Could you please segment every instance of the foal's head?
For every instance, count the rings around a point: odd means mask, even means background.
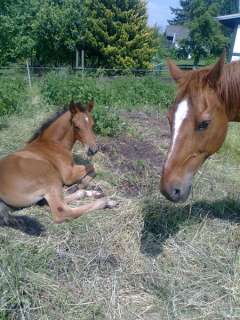
[[[170,147],[163,170],[161,181],[161,192],[171,201],[177,202],[186,200],[190,192],[192,183],[192,179],[197,170],[209,156],[216,152],[223,143],[226,133],[228,120],[222,100],[218,93],[218,88],[224,65],[224,61],[225,55],[222,55],[218,62],[211,68],[185,72],[181,70],[171,61],[168,62],[170,72],[177,85],[177,96],[175,102],[169,112],[168,117],[172,134]]]
[[[92,115],[92,111],[94,106],[94,102],[92,101],[88,102],[88,104],[84,105],[79,102],[75,103],[72,101],[69,106],[69,112],[70,110],[72,116],[71,121],[73,127],[74,133],[74,138],[75,140],[79,140],[80,142],[88,147],[87,153],[90,157],[97,153],[98,149],[98,148],[95,135],[93,131],[93,126],[94,124]]]

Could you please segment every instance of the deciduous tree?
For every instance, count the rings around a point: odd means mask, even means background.
[[[172,9],[172,12],[176,14],[175,18],[170,23],[177,24],[175,23],[183,24],[189,28],[189,34],[188,38],[183,40],[181,44],[185,51],[192,55],[194,59],[194,64],[197,65],[201,57],[206,57],[210,55],[219,55],[223,48],[228,44],[228,40],[221,25],[215,18],[221,11],[226,3],[226,1],[220,0],[183,0],[179,3],[183,6],[179,9]]]

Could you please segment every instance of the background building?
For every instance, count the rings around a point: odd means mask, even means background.
[[[179,25],[169,25],[166,27],[165,36],[167,40],[168,44],[168,45],[177,48],[179,48],[179,42],[184,39],[185,39],[188,37],[189,31],[185,26]]]
[[[217,17],[218,20],[223,24],[228,27],[232,29],[233,33],[232,42],[231,57],[231,61],[235,61],[240,60],[240,0],[236,0],[232,1],[232,8],[234,8],[235,12],[222,16]]]

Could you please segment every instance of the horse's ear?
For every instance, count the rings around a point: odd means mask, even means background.
[[[225,48],[220,58],[217,62],[209,72],[207,76],[207,81],[212,87],[216,87],[217,83],[219,80],[222,74],[223,69],[225,61],[226,55],[226,50]]]
[[[85,110],[85,106],[79,101],[80,102],[76,102],[75,105],[77,111],[84,112]]]
[[[173,79],[177,82],[180,80],[184,73],[185,72],[181,70],[172,60],[168,59],[167,58],[167,62],[166,60],[168,67],[169,71]]]
[[[92,111],[94,107],[94,100],[93,99],[89,101],[87,105],[87,108],[89,112],[93,112]]]
[[[73,115],[77,113],[77,108],[73,100],[72,100],[69,105],[69,110]]]

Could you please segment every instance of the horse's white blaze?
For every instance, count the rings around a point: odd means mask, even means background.
[[[187,116],[189,107],[188,104],[187,100],[185,98],[177,107],[177,109],[175,113],[173,125],[173,136],[171,146],[171,148],[169,152],[168,159],[170,158],[175,146],[180,130],[181,127],[184,120]]]
[[[88,124],[89,121],[88,116],[85,116],[85,120]]]

